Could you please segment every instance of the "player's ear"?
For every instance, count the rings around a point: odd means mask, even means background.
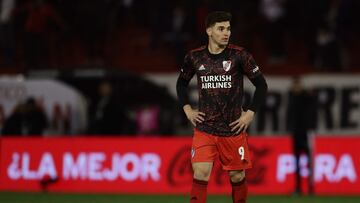
[[[208,27],[206,30],[207,35],[210,36],[211,36],[212,32],[212,27]]]

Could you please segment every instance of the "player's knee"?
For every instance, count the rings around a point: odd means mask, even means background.
[[[236,183],[242,181],[245,177],[245,172],[243,171],[231,171],[229,174],[231,182]]]
[[[199,169],[195,169],[194,172],[194,178],[198,180],[207,181],[209,180],[211,172],[211,170],[198,168]]]

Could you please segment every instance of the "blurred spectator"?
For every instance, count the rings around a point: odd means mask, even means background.
[[[197,10],[196,8],[195,15],[196,20],[195,29],[196,33],[195,31],[196,38],[199,42],[199,43],[203,44],[207,43],[207,36],[204,32],[206,29],[204,24],[206,17],[210,11],[209,4],[207,0],[200,0],[198,3]]]
[[[150,68],[167,72],[169,68],[177,66],[177,62],[182,61],[185,49],[196,47],[202,40],[205,44],[207,37],[204,33],[203,21],[208,12],[221,9],[231,11],[234,15],[232,25],[233,40],[239,42],[259,56],[259,63],[265,63],[266,58],[272,64],[282,63],[286,59],[286,65],[292,65],[305,67],[299,71],[307,71],[315,65],[320,69],[329,70],[357,70],[358,41],[356,37],[359,30],[358,16],[359,2],[354,0],[305,0],[301,1],[283,0],[243,0],[239,1],[229,0],[222,1],[206,0],[193,1],[187,0],[166,1],[162,0],[149,1],[143,0],[79,0],[75,1],[53,0],[1,0],[1,6],[0,31],[1,59],[5,58],[5,71],[22,72],[24,64],[31,69],[38,68],[58,68],[60,64],[64,68],[76,65],[114,65],[121,68],[138,71],[151,71]],[[323,45],[324,41],[324,31],[319,31],[322,24],[327,24],[330,29],[330,34],[336,42]],[[135,58],[118,56],[125,50],[130,56],[133,50],[138,53]],[[153,60],[155,65],[149,65],[147,57],[158,58],[166,58],[166,60]],[[326,58],[330,58],[335,65],[327,68]],[[260,41],[256,31],[263,31],[264,39]],[[268,70],[274,73],[283,73],[281,65],[278,69]],[[6,65],[16,65],[15,69],[7,69]],[[340,67],[336,66],[336,61],[340,56]],[[143,45],[150,44],[150,53]],[[293,74],[294,69],[286,69],[287,73]],[[11,14],[16,1],[16,11]],[[71,31],[66,33],[58,33],[62,30]],[[335,55],[339,55],[333,58],[324,55]],[[263,45],[268,48],[264,54]],[[25,46],[18,48],[16,44]],[[172,45],[171,50],[167,45]],[[15,56],[20,53],[21,57]]]
[[[334,23],[335,25],[335,34],[337,37],[339,41],[341,51],[342,59],[342,69],[344,70],[348,68],[349,68],[351,59],[349,52],[350,47],[351,47],[353,42],[353,38],[352,34],[354,34],[353,31],[355,31],[353,23],[356,24],[355,20],[351,20],[355,17],[353,17],[354,13],[354,7],[356,10],[356,5],[354,4],[354,0],[342,0],[335,4],[336,8],[336,18]]]
[[[293,81],[290,92],[287,113],[287,127],[292,135],[293,146],[295,158],[296,168],[296,189],[295,193],[300,194],[305,191],[301,191],[301,175],[304,172],[300,170],[300,165],[303,165],[305,161],[300,158],[303,153],[306,156],[308,165],[309,172],[308,176],[309,192],[312,193],[312,172],[311,155],[309,143],[309,130],[315,126],[313,120],[315,117],[315,110],[316,106],[312,95],[309,91],[305,90],[301,82],[301,78],[295,77]]]
[[[120,2],[119,8],[120,10],[120,14],[119,12],[120,18],[130,18],[132,17],[131,14],[132,11],[134,6],[134,0],[124,0],[120,1],[117,2]],[[155,2],[154,4],[156,4]]]
[[[48,121],[46,116],[42,108],[37,105],[34,98],[28,98],[24,104],[19,104],[15,109],[14,113],[8,117],[5,121],[2,131],[2,135],[42,135],[45,129],[48,125]]]
[[[14,31],[12,15],[13,12],[16,4],[15,0],[2,0],[0,3],[0,9],[1,7],[0,14],[0,46],[3,51],[5,58],[4,57],[6,66],[7,65],[11,65],[14,61],[15,53],[15,46]]]
[[[285,4],[286,0],[261,0],[261,13],[263,14],[265,21],[265,39],[268,49],[269,63],[274,64],[283,63],[286,57],[285,53],[284,34],[285,30],[284,29],[285,25],[284,24],[284,18],[286,13]]]
[[[244,0],[240,1],[231,1],[232,3],[231,8],[233,16],[232,25],[232,36],[234,36],[236,41],[244,47],[251,52],[255,52],[255,44],[257,33],[259,33],[258,29],[259,19],[257,15],[254,15],[254,13],[257,13],[259,6],[259,2],[251,0]]]
[[[62,111],[59,103],[55,103],[53,107],[53,113],[52,118],[49,123],[50,123],[49,129],[47,130],[47,134],[56,135],[62,135],[71,134],[70,124],[71,116],[71,107],[68,105],[65,106],[65,111]]]
[[[55,31],[59,30],[64,29],[64,23],[62,19],[58,14],[52,5],[45,0],[33,0],[18,9],[17,12],[24,12],[26,15],[24,25],[25,33],[24,46],[25,62],[28,69],[46,68],[48,56],[49,47],[49,36]]]
[[[167,36],[167,40],[171,42],[174,48],[176,57],[177,64],[181,65],[186,52],[186,48],[185,46],[190,37],[187,28],[188,14],[187,12],[184,4],[179,3],[177,4],[176,4],[172,11],[171,26],[170,31]]]
[[[342,61],[340,45],[338,40],[337,39],[335,34],[329,27],[325,26],[321,26],[318,30],[316,44],[315,63],[315,67],[320,70],[331,71],[340,71],[342,68]]]
[[[95,101],[90,105],[89,114],[90,121],[89,122],[89,134],[107,134],[111,135],[120,134],[129,134],[133,133],[134,129],[134,124],[129,120],[127,115],[126,115],[124,107],[119,99],[115,97],[112,84],[108,81],[104,81],[99,85],[98,94],[99,94]]]
[[[114,0],[90,0],[92,1],[84,0],[79,0],[73,3],[77,5],[76,15],[78,15],[76,19],[76,27],[80,32],[81,38],[84,44],[87,64],[94,65],[102,65],[106,62],[104,60],[105,50],[105,45],[108,35],[109,25],[109,21],[113,13],[117,11],[113,5]]]
[[[167,12],[163,12],[168,10],[169,4],[168,6],[168,1],[160,0],[154,0],[150,2],[149,3],[149,8],[150,8],[148,13],[149,17],[150,32],[150,48],[152,49],[158,49],[161,42],[161,39],[164,34],[165,30],[164,26],[169,17]]]

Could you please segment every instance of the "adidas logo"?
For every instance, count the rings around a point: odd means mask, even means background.
[[[201,65],[198,70],[205,70],[205,69],[204,65]]]

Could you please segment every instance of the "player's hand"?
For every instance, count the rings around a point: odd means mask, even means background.
[[[243,131],[246,131],[252,121],[254,117],[254,112],[250,110],[247,111],[242,113],[239,119],[236,120],[229,125],[232,129],[230,130],[236,134],[238,134]]]
[[[186,115],[188,119],[194,126],[196,126],[196,122],[201,123],[205,120],[204,119],[205,113],[199,111],[195,109],[192,109],[190,105],[185,105],[183,108]]]

